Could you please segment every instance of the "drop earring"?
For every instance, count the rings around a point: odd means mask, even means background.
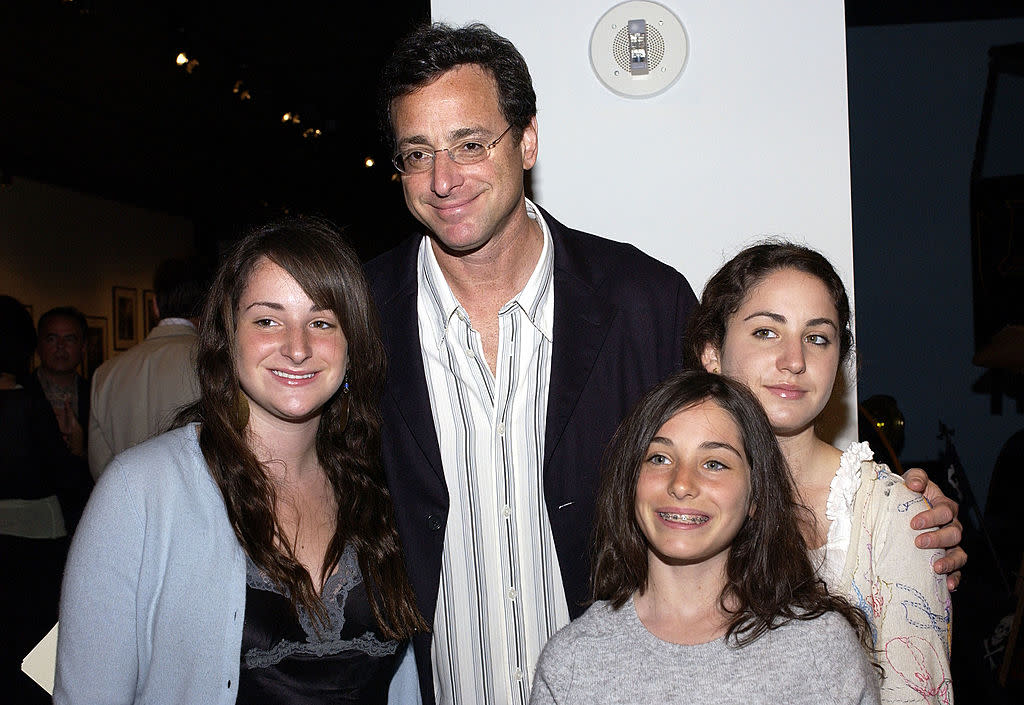
[[[342,397],[341,401],[340,418],[340,431],[344,431],[348,423],[350,411],[350,400],[349,395],[350,389],[349,378],[350,372],[347,370],[341,386],[341,393]]]

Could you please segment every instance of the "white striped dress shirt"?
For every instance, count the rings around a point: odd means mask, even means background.
[[[480,337],[445,280],[426,236],[421,243],[418,264],[418,327],[426,378],[450,501],[432,646],[435,694],[439,705],[527,705],[534,666],[547,639],[570,620],[543,491],[543,454],[551,360],[553,309],[553,253],[550,232],[536,208],[527,200],[528,213],[544,230],[544,244],[538,264],[522,292],[503,306],[499,314],[499,344],[495,376],[487,365]]]

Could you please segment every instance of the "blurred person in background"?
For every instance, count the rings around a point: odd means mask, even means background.
[[[101,365],[93,377],[92,384],[88,454],[90,471],[96,480],[113,457],[120,452],[168,429],[178,408],[196,400],[199,396],[194,357],[198,317],[209,285],[207,268],[199,258],[166,260],[160,263],[153,278],[156,298],[154,316],[160,321],[141,343]]]
[[[40,392],[49,400],[66,443],[74,455],[84,458],[86,454],[89,411],[89,384],[77,371],[85,356],[87,322],[85,316],[77,309],[71,306],[61,306],[49,310],[39,318],[37,353],[41,363],[26,385]]]
[[[0,576],[0,622],[4,627],[4,637],[0,641],[2,675],[0,679],[0,699],[12,703],[49,703],[48,695],[19,670],[22,659],[56,622],[61,577],[68,546],[68,529],[58,497],[68,485],[74,485],[77,464],[65,444],[47,399],[28,385],[30,361],[37,342],[31,316],[21,303],[9,296],[0,296]]]

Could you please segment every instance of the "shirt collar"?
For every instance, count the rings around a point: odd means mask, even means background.
[[[534,270],[522,291],[504,305],[498,313],[504,313],[514,306],[519,306],[537,329],[551,342],[553,333],[553,244],[550,230],[538,207],[528,199],[524,199],[528,216],[541,227],[543,235],[542,251]],[[428,308],[433,324],[431,328],[438,345],[442,344],[453,316],[457,316],[468,324],[468,315],[456,298],[444,277],[430,243],[430,236],[424,236],[420,244],[418,255],[418,288],[421,295],[425,295],[429,304]]]
[[[554,260],[553,255],[553,243],[550,230],[539,209],[531,200],[525,199],[527,214],[541,227],[543,234],[543,248],[535,269],[524,288],[503,310],[516,301],[537,329],[551,342],[553,331],[553,308],[552,304]]]
[[[162,318],[157,324],[157,326],[173,325],[195,327],[195,325],[189,320],[185,318],[169,317],[167,318]]]

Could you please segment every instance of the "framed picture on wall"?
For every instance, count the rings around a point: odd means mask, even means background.
[[[156,305],[155,291],[147,289],[143,291],[143,308],[142,312],[143,320],[142,337],[145,338],[158,323],[158,319],[155,314],[155,303]]]
[[[86,316],[87,324],[85,357],[83,361],[85,379],[91,379],[95,371],[107,357],[107,341],[109,336],[108,327],[108,318],[96,316]]]
[[[136,343],[137,339],[136,320],[136,306],[137,292],[136,288],[113,287],[113,346],[115,350],[126,350]]]

